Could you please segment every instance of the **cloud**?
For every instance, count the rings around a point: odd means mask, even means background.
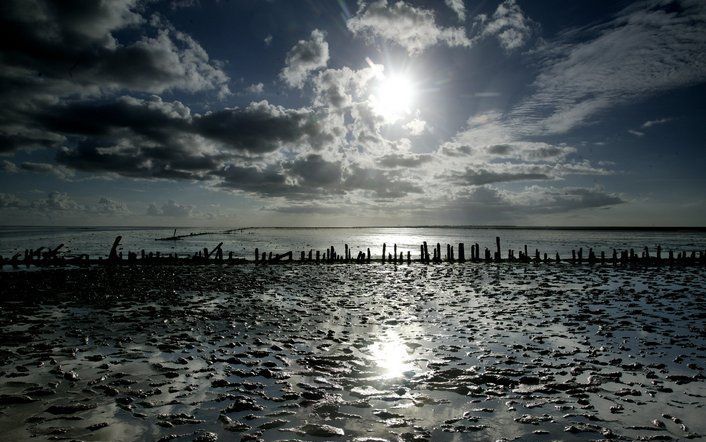
[[[619,12],[609,22],[565,31],[538,49],[537,54],[542,63],[540,72],[533,84],[534,92],[511,112],[511,117],[518,128],[535,135],[565,133],[576,127],[590,123],[598,114],[616,106],[639,101],[664,91],[688,86],[706,81],[706,33],[701,31],[706,25],[706,3],[697,1],[665,2],[648,0],[634,3]]]
[[[20,164],[19,169],[26,171],[38,173],[47,173],[52,174],[61,180],[65,180],[69,178],[73,177],[74,173],[73,171],[63,166],[57,164],[36,162],[24,162]]]
[[[227,75],[216,61],[211,60],[206,52],[192,37],[175,29],[171,24],[155,15],[148,21],[140,15],[141,5],[137,1],[83,2],[50,2],[45,0],[25,1],[9,0],[3,3],[3,12],[0,16],[0,84],[0,99],[6,104],[0,111],[0,151],[11,151],[21,147],[59,147],[64,140],[33,126],[33,116],[48,106],[52,106],[69,97],[82,99],[104,97],[119,91],[131,91],[137,93],[158,93],[177,91],[193,93],[212,89],[222,96],[229,94]]]
[[[422,53],[429,47],[441,44],[453,47],[457,46],[468,47],[472,44],[462,27],[451,27],[447,28],[437,25],[433,11],[408,5],[403,1],[398,1],[389,5],[387,0],[378,0],[370,3],[361,2],[359,9],[355,16],[347,20],[347,28],[356,35],[361,35],[371,40],[377,38],[394,43],[402,47],[411,55],[416,55]]]
[[[476,17],[475,27],[480,29],[479,34],[473,39],[479,39],[492,36],[497,38],[499,43],[505,50],[510,51],[524,46],[530,38],[532,34],[532,30],[536,25],[528,18],[524,14],[522,10],[515,0],[504,0],[489,19],[484,14]]]
[[[285,66],[279,76],[291,87],[302,88],[310,73],[318,69],[326,67],[329,57],[329,47],[323,32],[317,29],[312,31],[310,40],[300,40],[293,46],[287,54],[285,62]]]
[[[635,136],[640,137],[644,136],[645,135],[644,132],[636,131],[638,130],[634,130],[630,129],[632,130],[628,130],[629,133]]]
[[[414,154],[405,155],[401,154],[388,154],[379,159],[379,165],[386,168],[399,168],[397,167],[411,168],[418,167],[433,160],[432,155]]]
[[[7,173],[18,173],[19,169],[16,164],[12,162],[7,160],[3,160],[1,164],[0,169],[1,170]]]
[[[576,187],[544,187],[535,185],[527,187],[517,192],[512,192],[488,186],[482,186],[471,188],[455,196],[449,203],[449,216],[454,210],[463,213],[474,213],[479,210],[483,211],[488,219],[516,219],[533,214],[562,213],[586,209],[604,208],[626,203],[619,195],[606,192],[599,187],[588,188]]]
[[[671,119],[673,118],[660,118],[662,119],[650,120],[643,123],[641,127],[643,128],[647,128],[667,123],[673,120]]]
[[[452,180],[457,183],[472,185],[482,185],[496,183],[516,181],[541,180],[547,180],[552,178],[544,173],[516,172],[498,172],[485,169],[467,169],[464,173],[452,175]]]
[[[98,203],[93,207],[93,211],[100,214],[121,215],[125,215],[130,213],[130,211],[125,203],[120,201],[115,200],[104,197],[101,197],[98,201]]]
[[[466,11],[465,6],[462,0],[445,0],[446,5],[454,11],[458,17],[459,21],[464,21],[466,16]]]
[[[168,201],[159,208],[155,203],[151,203],[148,207],[146,214],[149,216],[182,218],[189,217],[192,213],[194,206],[180,204],[172,200]]]
[[[421,135],[427,128],[426,122],[418,118],[413,118],[415,119],[411,120],[403,125],[404,128],[409,131],[410,135],[415,136]]]
[[[13,209],[42,214],[50,217],[57,213],[65,213],[77,215],[84,214],[96,215],[117,214],[125,215],[131,213],[124,202],[118,201],[103,197],[99,198],[96,204],[91,204],[85,205],[77,203],[70,195],[64,192],[54,191],[47,194],[46,198],[39,198],[30,200],[18,197],[12,194],[0,193],[0,209]]]
[[[262,83],[253,83],[245,89],[247,93],[254,94],[259,94],[263,93],[264,89],[264,84]]]

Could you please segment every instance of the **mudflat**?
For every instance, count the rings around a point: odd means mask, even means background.
[[[78,439],[83,440],[356,440],[360,441],[493,440],[699,439],[705,436],[706,384],[703,371],[706,357],[706,269],[702,267],[635,267],[447,263],[436,265],[245,265],[102,267],[0,273],[0,432],[6,440]]]

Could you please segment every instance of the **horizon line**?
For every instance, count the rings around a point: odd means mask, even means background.
[[[248,226],[242,227],[212,226],[167,226],[91,225],[21,225],[0,225],[0,228],[59,228],[92,229],[109,228],[118,229],[220,229],[224,231],[251,230],[262,230],[266,229],[281,230],[334,229],[369,229],[376,228],[383,229],[406,228],[436,228],[459,229],[479,229],[520,230],[594,230],[617,231],[621,230],[646,231],[701,231],[706,232],[706,226],[657,226],[609,225],[597,226],[575,225],[563,225],[557,226],[547,225],[535,226],[529,225],[489,224],[485,225],[463,224],[437,225],[433,224],[425,225],[374,225],[352,226]]]

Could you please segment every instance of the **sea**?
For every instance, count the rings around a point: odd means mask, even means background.
[[[141,251],[189,256],[206,248],[211,250],[221,243],[225,255],[231,252],[238,258],[254,258],[254,251],[278,253],[293,251],[296,259],[301,251],[322,250],[334,246],[338,253],[342,253],[346,244],[351,248],[353,256],[369,248],[373,257],[381,256],[383,243],[387,244],[388,253],[396,243],[398,253],[410,251],[414,260],[419,257],[420,246],[425,240],[431,247],[439,242],[445,255],[446,244],[452,244],[456,251],[459,243],[464,243],[467,256],[472,244],[478,243],[481,249],[495,250],[496,237],[500,237],[502,254],[506,255],[509,249],[520,251],[526,246],[532,256],[536,249],[553,257],[557,253],[564,257],[571,256],[572,250],[584,249],[584,256],[591,247],[598,255],[603,250],[609,257],[613,249],[620,250],[634,249],[639,254],[646,246],[653,255],[658,245],[665,251],[706,251],[706,229],[646,228],[545,228],[457,226],[429,227],[372,227],[336,228],[322,227],[300,228],[266,227],[229,229],[219,228],[176,228],[176,236],[186,235],[182,239],[163,241],[157,239],[174,236],[174,227],[124,227],[2,226],[0,230],[0,256],[10,257],[27,249],[55,248],[61,244],[63,256],[87,254],[92,258],[107,257],[116,236],[122,236],[120,249],[126,256],[128,251]]]

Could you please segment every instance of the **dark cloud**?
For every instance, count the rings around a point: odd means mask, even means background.
[[[432,155],[414,154],[410,154],[406,155],[402,154],[390,154],[382,157],[378,162],[379,165],[386,168],[396,168],[400,167],[407,168],[413,168],[418,167],[433,160]]]
[[[244,108],[228,109],[207,114],[194,120],[192,130],[196,133],[210,139],[223,143],[226,147],[239,151],[258,154],[271,152],[285,145],[296,146],[310,146],[318,149],[330,137],[312,112],[306,109],[287,109],[280,106],[270,105],[267,101],[255,102]]]
[[[423,189],[419,186],[405,179],[398,178],[393,171],[370,168],[364,168],[354,164],[350,169],[349,174],[343,183],[344,188],[350,190],[366,190],[373,191],[378,198],[398,198],[403,197],[411,193],[423,194]]]
[[[505,172],[497,171],[493,171],[485,169],[468,169],[464,172],[451,175],[451,181],[459,184],[476,185],[482,185],[496,183],[516,181],[541,180],[548,180],[552,178],[544,173],[529,172],[509,171]]]
[[[29,1],[9,0],[0,5],[0,98],[5,105],[0,109],[0,152],[9,152],[20,148],[61,146],[64,141],[57,133],[73,131],[89,135],[104,128],[92,126],[90,111],[98,112],[98,120],[106,121],[101,112],[113,117],[126,114],[114,113],[109,104],[86,105],[72,109],[75,114],[63,116],[57,112],[63,109],[62,102],[68,98],[102,97],[118,91],[158,93],[175,90],[187,91],[218,90],[221,95],[228,93],[228,77],[195,40],[176,30],[167,22],[154,17],[149,23],[141,16],[139,2],[126,0],[104,1],[59,1],[39,0]],[[131,40],[118,40],[114,33],[139,24],[129,35],[137,35]],[[139,115],[126,123],[139,128]],[[51,128],[62,129],[52,133]],[[56,112],[49,115],[50,108]]]
[[[341,181],[342,173],[340,161],[332,162],[324,160],[321,155],[312,154],[302,158],[297,159],[286,166],[290,174],[296,176],[299,180],[301,185],[311,187],[315,187],[338,186]]]
[[[74,175],[72,171],[60,165],[51,163],[31,162],[22,162],[19,167],[20,170],[38,173],[48,173],[53,175],[60,179],[66,179]]]

